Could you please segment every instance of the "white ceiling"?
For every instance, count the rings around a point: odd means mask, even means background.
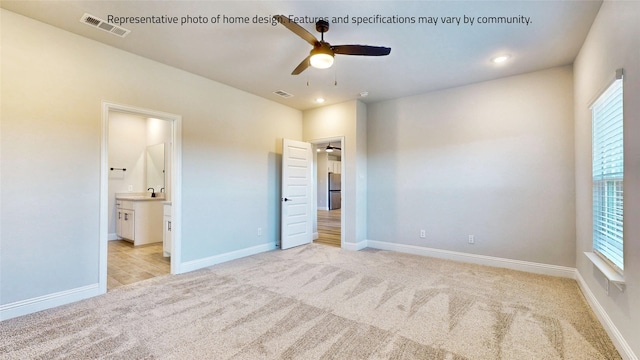
[[[363,102],[373,102],[412,95],[573,63],[602,1],[174,1],[13,1],[2,0],[1,7],[86,37],[302,110],[355,99],[365,90],[370,94]],[[279,14],[301,17],[349,17],[349,24],[333,23],[324,39],[333,45],[356,44],[392,47],[391,54],[385,57],[337,56],[333,67],[327,70],[310,68],[296,77],[290,73],[309,53],[311,46],[281,25],[261,24],[126,24],[122,26],[132,32],[124,39],[81,23],[80,19],[85,12],[106,20],[110,16],[165,16],[182,18],[186,15],[208,17],[266,17]],[[486,16],[529,17],[531,24],[458,25],[438,24],[353,24],[352,17],[370,17],[375,15],[408,17],[431,16]],[[505,64],[497,65],[490,62],[491,57],[505,53],[511,54],[511,59]],[[277,90],[283,90],[295,96],[285,99],[272,93]],[[319,36],[313,23],[300,24],[313,34]],[[323,105],[314,104],[315,97],[327,98]]]

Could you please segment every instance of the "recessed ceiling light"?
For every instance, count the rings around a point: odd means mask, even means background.
[[[325,102],[325,99],[323,98],[317,98],[314,100],[318,103],[322,103]]]
[[[496,57],[491,60],[492,62],[497,64],[502,63],[506,61],[510,58],[510,55],[501,55]]]

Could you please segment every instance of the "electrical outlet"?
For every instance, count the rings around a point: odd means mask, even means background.
[[[420,238],[426,238],[426,230],[420,230]]]
[[[133,191],[133,185],[128,185],[128,191],[131,192]]]
[[[260,226],[257,230],[257,234],[258,236],[262,236],[262,229]]]
[[[475,239],[474,235],[468,235],[468,243],[471,244],[475,244]]]

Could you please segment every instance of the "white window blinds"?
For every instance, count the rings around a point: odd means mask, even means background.
[[[592,106],[592,144],[593,214],[593,245],[594,251],[610,261],[621,273],[624,268],[623,239],[623,176],[624,172],[623,139],[623,81],[621,75],[595,102]]]

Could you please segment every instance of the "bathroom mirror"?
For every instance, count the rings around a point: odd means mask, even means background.
[[[160,193],[161,189],[165,187],[165,161],[164,142],[159,144],[151,145],[147,147],[146,154],[146,188],[155,188],[155,192]]]

